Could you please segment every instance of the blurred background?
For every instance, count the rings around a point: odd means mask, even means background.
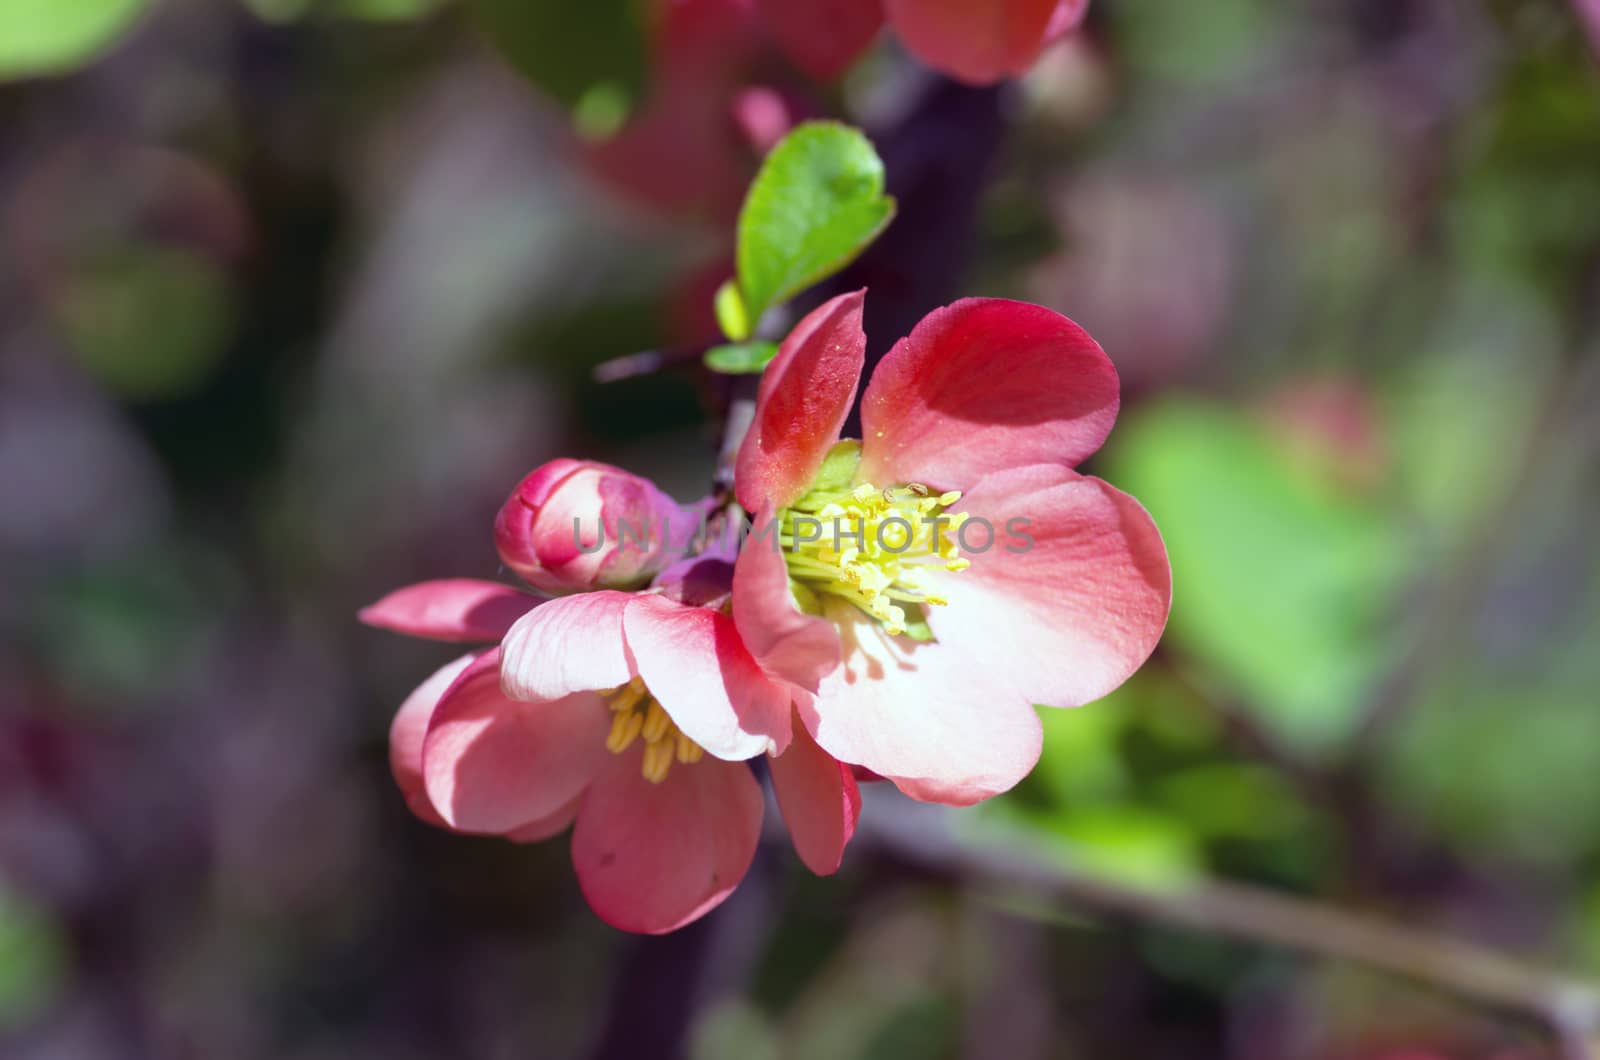
[[[1083,29],[1002,88],[967,89],[918,67],[888,35],[838,83],[818,83],[785,62],[744,0],[577,5],[537,0],[0,0],[0,1056],[28,1060],[152,1058],[903,1057],[1523,1060],[1584,1054],[1536,1013],[1426,981],[1180,922],[1194,895],[1267,891],[1448,936],[1584,978],[1600,976],[1600,74],[1600,12],[1586,0],[1097,0]],[[584,908],[561,840],[528,846],[445,835],[411,819],[387,775],[386,725],[405,693],[455,652],[357,627],[355,609],[414,579],[497,575],[492,514],[525,471],[557,454],[605,459],[651,475],[684,500],[705,490],[725,387],[698,367],[742,189],[775,127],[811,114],[860,123],[880,146],[901,217],[840,284],[869,285],[868,336],[878,354],[930,308],[967,293],[1025,297],[1072,315],[1105,345],[1125,381],[1121,424],[1089,468],[1142,499],[1164,530],[1175,572],[1176,608],[1157,657],[1104,703],[1047,715],[1045,758],[1019,790],[960,817],[963,833],[1017,836],[1114,898],[1045,902],[862,832],[836,878],[812,879],[775,834],[732,900],[692,928],[658,940],[618,935]],[[659,370],[599,384],[597,365],[642,350]],[[1155,895],[1153,916],[1114,895]]]

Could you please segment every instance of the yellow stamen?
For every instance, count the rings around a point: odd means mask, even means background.
[[[700,761],[704,754],[703,748],[696,744],[680,731],[677,731],[675,737],[675,756],[678,763],[689,764]]]
[[[640,678],[635,677],[627,684],[606,694],[613,717],[606,741],[606,748],[613,754],[623,754],[642,736],[644,744],[641,767],[642,775],[654,785],[666,780],[674,761],[686,765],[701,761],[704,750],[678,729],[668,713],[650,693]]]
[[[661,740],[672,727],[672,721],[657,701],[652,700],[646,714],[641,734],[648,743],[655,743]]]
[[[948,604],[928,575],[929,570],[961,571],[972,565],[961,553],[957,534],[968,515],[947,510],[963,496],[958,490],[936,493],[921,482],[887,487],[864,482],[845,488],[835,479],[809,493],[780,513],[779,535],[796,598],[815,608],[819,596],[831,595],[842,598],[880,622],[893,636],[905,633],[913,613],[920,622],[922,607]]]
[[[663,741],[646,745],[644,750],[642,767],[643,777],[655,785],[664,781],[670,770],[674,757],[674,744]]]
[[[626,751],[638,736],[643,726],[643,718],[638,712],[617,712],[611,726],[606,743],[607,749],[616,755]]]

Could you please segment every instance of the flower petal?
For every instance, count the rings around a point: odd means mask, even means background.
[[[883,0],[888,17],[908,51],[928,65],[959,80],[972,84],[988,84],[1026,71],[1038,56],[1057,11],[1057,0]]]
[[[843,73],[872,42],[885,20],[879,0],[759,0],[758,6],[778,47],[800,69],[818,80],[829,80]]]
[[[536,599],[514,588],[499,583],[470,579],[445,579],[419,583],[394,591],[358,613],[358,619],[367,625],[412,636],[454,642],[494,642],[499,640],[515,621],[538,603]]]
[[[1110,361],[1090,336],[1066,317],[1037,305],[1001,299],[967,299],[931,313],[879,363],[862,401],[863,459],[857,478],[883,486],[917,481],[942,489],[963,489],[992,471],[1040,463],[1075,464],[1099,448],[1114,423],[1119,403],[1119,383]]]
[[[418,818],[429,824],[445,826],[445,822],[427,797],[422,772],[423,745],[428,726],[438,702],[459,676],[481,653],[473,653],[458,658],[437,671],[416,688],[404,701],[393,719],[389,734],[389,759],[392,774],[410,809]]]
[[[861,323],[864,292],[858,291],[836,297],[804,317],[789,334],[761,378],[754,417],[736,461],[736,488],[739,501],[748,511],[758,511],[769,501],[780,507],[803,495],[838,436],[855,396],[864,359],[865,337]]]
[[[819,747],[802,725],[796,725],[794,739],[785,753],[768,761],[776,798],[796,851],[804,863],[817,875],[830,875],[838,870],[845,848],[854,833],[860,810],[860,794],[851,767],[833,758]]]
[[[980,554],[968,553],[972,566],[958,575],[936,570],[934,577],[949,605],[929,609],[928,622],[942,643],[974,646],[991,670],[1001,674],[1024,702],[1073,707],[1103,697],[1127,679],[1151,654],[1163,631],[1171,603],[1170,568],[1161,536],[1147,512],[1131,497],[1098,479],[1053,466],[1038,466],[991,475],[966,493],[959,505],[974,519],[987,519],[997,530],[994,545]],[[966,536],[973,549],[981,548],[987,536],[981,528]]]
[[[573,693],[614,688],[628,682],[634,674],[623,640],[622,615],[633,594],[610,590],[568,596],[547,602],[518,621],[504,637],[502,677],[504,693],[514,700],[545,702],[556,700]]]
[[[638,745],[623,755],[608,756],[581,804],[572,840],[572,857],[582,891],[597,915],[620,930],[654,934],[666,933],[699,918],[724,900],[741,881],[753,859],[760,831],[763,798],[748,765],[708,758],[690,765],[675,765],[661,784],[651,784],[641,774],[642,748]]]
[[[583,799],[580,794],[552,814],[505,833],[504,838],[513,842],[524,843],[538,842],[552,837],[566,830],[573,822]]]
[[[847,603],[834,598],[824,601],[825,613],[839,627],[844,653],[842,665],[825,679],[813,704],[800,703],[798,710],[820,746],[836,758],[863,766],[889,780],[914,799],[966,806],[1010,789],[1033,768],[1041,752],[1042,728],[1037,714],[1026,701],[1005,691],[1005,674],[984,660],[985,643],[967,645],[967,650],[953,650],[947,645],[889,636],[877,622]]]
[[[446,692],[436,708],[424,742],[422,770],[428,796],[447,824],[460,831],[505,835],[550,817],[585,788],[602,758],[611,716],[603,699],[593,693],[579,693],[553,702],[523,703],[507,699],[500,690],[499,650],[492,650],[475,660]]]
[[[639,676],[679,729],[713,756],[731,761],[747,759],[775,747],[782,751],[790,739],[788,687],[768,677],[745,649],[731,617],[710,609],[683,605],[660,596],[646,595],[634,598],[623,619],[628,648],[636,660]]]
[[[787,569],[775,535],[760,536],[774,519],[770,504],[754,521],[756,531],[747,536],[734,570],[733,617],[745,646],[768,673],[777,675],[809,692],[815,692],[821,679],[838,665],[840,656],[839,637],[830,622],[802,612],[797,608],[790,591]]]

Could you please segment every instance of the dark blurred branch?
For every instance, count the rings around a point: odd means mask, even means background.
[[[1600,1056],[1600,986],[1524,964],[1493,950],[1311,900],[1243,885],[1217,882],[1186,883],[1166,888],[1138,885],[1040,856],[1017,844],[964,838],[949,829],[950,811],[889,796],[875,799],[863,814],[857,841],[875,845],[903,861],[983,888],[1019,892],[1092,910],[1357,964],[1414,981],[1487,1007],[1522,1016],[1543,1025],[1558,1041],[1563,1058],[1578,1060]]]

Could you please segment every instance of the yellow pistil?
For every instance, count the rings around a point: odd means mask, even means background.
[[[926,569],[934,564],[956,573],[971,565],[960,553],[958,534],[967,514],[948,510],[962,498],[958,490],[936,494],[920,482],[884,488],[872,484],[836,485],[829,483],[815,488],[780,514],[780,542],[793,584],[815,596],[830,595],[841,597],[880,622],[890,634],[906,634],[909,622],[916,623],[924,606],[943,606],[948,601],[933,591]]]
[[[645,743],[641,769],[643,776],[652,783],[658,784],[665,780],[674,762],[687,765],[700,761],[705,751],[679,730],[659,702],[654,699],[640,678],[634,677],[630,682],[605,694],[614,717],[606,742],[606,749],[615,755],[625,753],[640,737]]]

